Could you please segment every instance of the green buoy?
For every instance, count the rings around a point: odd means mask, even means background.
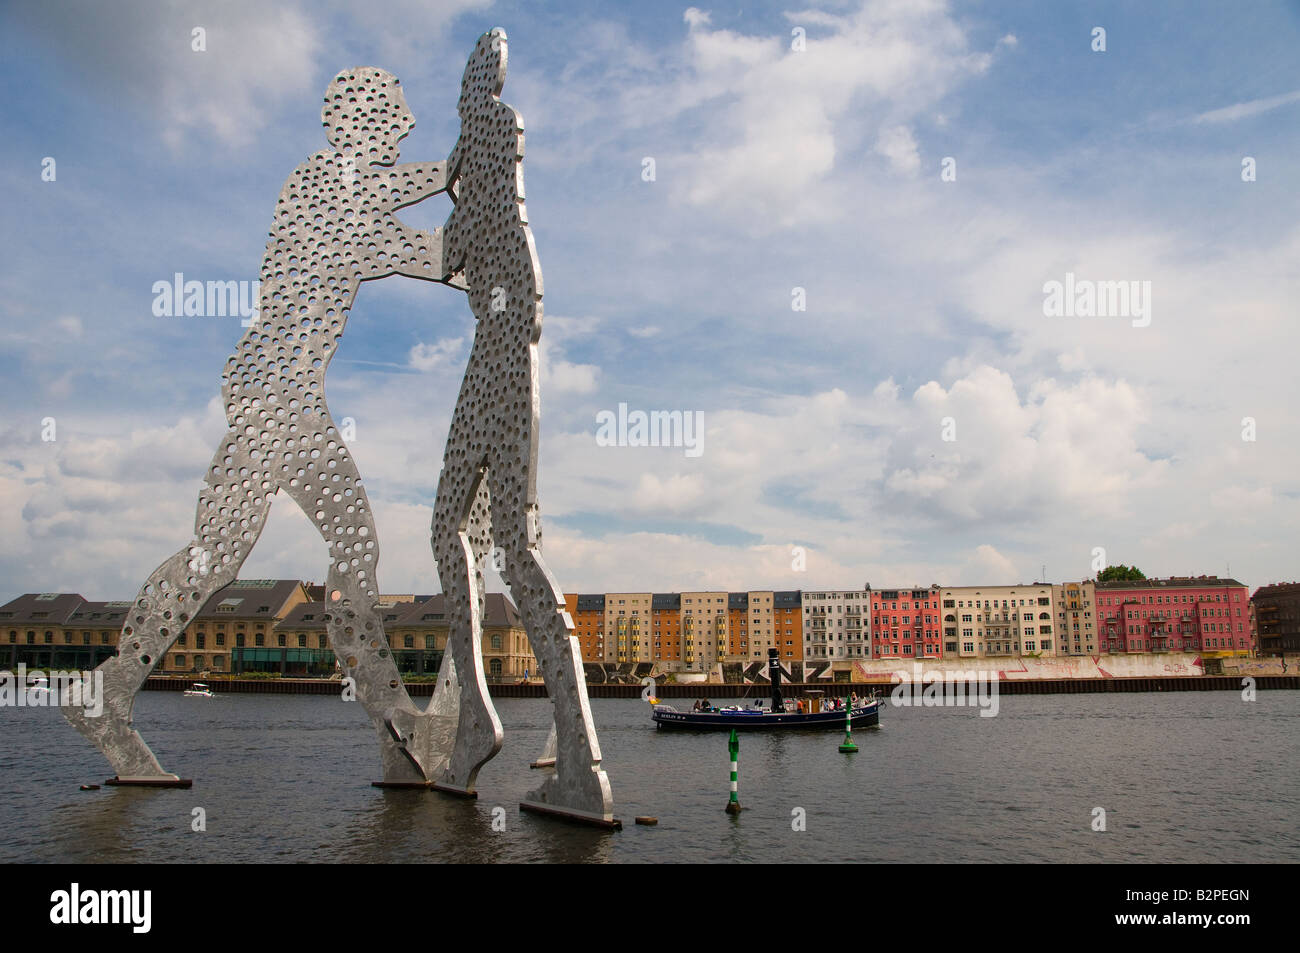
[[[730,815],[740,814],[741,808],[738,798],[738,762],[739,740],[735,729],[733,728],[730,734],[729,742],[730,766],[730,796],[725,812]]]
[[[844,740],[838,747],[839,752],[844,753],[855,753],[859,749],[853,741],[851,732],[852,704],[850,697],[846,697],[845,701],[846,707],[846,732]]]

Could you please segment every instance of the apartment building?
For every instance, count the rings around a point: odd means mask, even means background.
[[[862,659],[871,657],[872,631],[870,622],[872,591],[869,586],[861,590],[803,591],[802,596],[802,607],[804,657],[812,660],[835,659]]]
[[[951,646],[956,656],[966,658],[1007,657],[1021,655],[1057,655],[1058,649],[1055,629],[1057,616],[1054,587],[1045,583],[1033,583],[1029,585],[945,587],[940,590],[945,649]]]
[[[1095,584],[1098,609],[1099,645],[1102,652],[1121,653],[1196,651],[1209,658],[1249,656],[1253,650],[1248,629],[1249,594],[1246,586],[1236,580],[1211,576],[1157,578],[1133,581],[1099,582]]]
[[[604,620],[604,656],[602,662],[614,664],[620,664],[650,661],[652,652],[651,635],[652,608],[653,594],[649,592],[629,593],[605,593]]]
[[[715,664],[727,660],[730,645],[728,592],[723,591],[694,591],[680,593],[680,617],[682,648],[681,662],[683,670],[690,672],[710,671]]]
[[[652,660],[670,669],[679,667],[683,659],[683,628],[682,595],[673,593],[658,593],[652,595]]]
[[[774,632],[780,651],[780,656],[783,660],[804,659],[802,631],[802,593],[798,590],[773,592],[773,608]]]
[[[1300,583],[1291,582],[1260,587],[1251,598],[1251,606],[1255,615],[1258,640],[1255,644],[1261,655],[1282,656],[1300,653]]]
[[[566,594],[565,605],[574,623],[574,632],[578,639],[583,662],[599,663],[605,661],[604,640],[605,595],[601,594]]]
[[[938,585],[926,588],[869,590],[870,604],[871,658],[941,658],[943,654],[940,614],[940,591]]]
[[[1065,583],[1053,586],[1057,624],[1055,632],[1059,655],[1096,655],[1098,650],[1095,583],[1090,580],[1078,583]]]

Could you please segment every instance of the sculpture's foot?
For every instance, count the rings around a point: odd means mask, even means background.
[[[585,766],[574,770],[561,765],[560,769],[544,781],[541,786],[529,793],[520,805],[522,810],[553,816],[612,829],[621,829],[621,822],[613,817],[611,789],[606,774],[598,765]]]
[[[478,700],[477,704],[470,702],[466,710],[459,714],[455,746],[446,767],[435,785],[436,790],[473,797],[477,775],[482,766],[500,751],[504,736],[498,717],[489,703]]]
[[[392,778],[387,770],[388,756],[385,756],[385,784],[398,783],[408,780],[407,769],[414,769],[420,782],[432,782],[444,773],[450,761],[456,739],[457,717],[417,711],[414,707],[397,709],[387,721],[388,735],[385,748],[391,748],[398,759]]]
[[[553,721],[552,723],[548,739],[541,756],[536,760],[530,763],[530,768],[535,769],[539,768],[552,767],[556,764],[557,756],[557,730]]]
[[[157,781],[161,787],[182,779],[165,771],[137,731],[132,727],[130,717],[135,694],[122,675],[118,657],[114,657],[101,665],[94,674],[102,686],[97,695],[87,695],[82,704],[69,704],[67,696],[61,700],[60,710],[72,726],[107,758],[116,773],[116,781],[143,784]]]

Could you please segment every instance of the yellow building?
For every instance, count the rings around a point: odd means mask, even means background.
[[[237,581],[217,591],[195,615],[165,656],[163,662],[155,671],[159,674],[197,674],[248,671],[278,671],[286,674],[305,673],[306,662],[296,646],[290,646],[284,634],[276,632],[276,625],[299,605],[307,601],[307,592],[300,580],[253,579]]]
[[[604,662],[620,664],[651,661],[652,649],[652,592],[635,593],[609,593],[605,594]]]
[[[1080,583],[1064,583],[1053,587],[1056,606],[1058,652],[1062,655],[1098,655],[1095,585],[1091,580]]]

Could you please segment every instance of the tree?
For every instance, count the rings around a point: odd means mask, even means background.
[[[1146,578],[1145,574],[1135,566],[1130,567],[1122,564],[1117,566],[1108,566],[1098,574],[1097,581],[1101,582],[1114,581],[1129,581],[1142,580]]]

